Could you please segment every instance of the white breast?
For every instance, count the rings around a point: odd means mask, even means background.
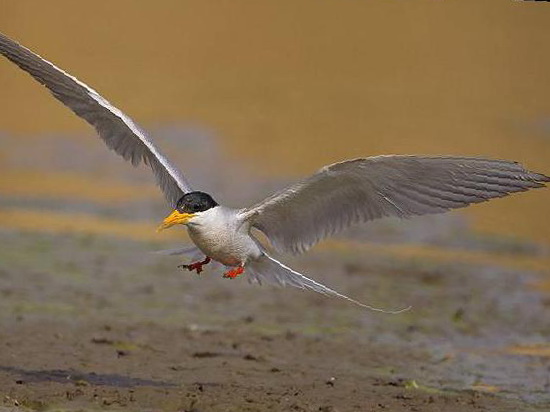
[[[203,212],[198,213],[187,225],[188,231],[191,238],[198,248],[207,256],[225,265],[232,266],[244,265],[248,260],[257,258],[261,256],[262,252],[258,244],[249,234],[249,226],[238,218],[238,210],[227,208],[222,206],[218,206]]]

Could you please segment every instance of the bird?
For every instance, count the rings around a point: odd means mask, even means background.
[[[399,313],[410,308],[392,311],[367,305],[340,293],[292,269],[272,256],[271,249],[284,253],[301,254],[324,239],[354,225],[385,217],[409,218],[414,216],[440,213],[535,188],[544,187],[550,177],[526,169],[518,162],[477,157],[406,155],[384,155],[352,159],[324,166],[315,173],[253,205],[237,209],[218,204],[210,194],[193,189],[182,172],[163,155],[146,132],[129,117],[94,90],[76,78],[0,32],[0,53],[48,89],[54,97],[91,125],[108,147],[133,165],[146,164],[152,169],[157,183],[173,211],[163,220],[158,230],[164,230],[176,225],[184,225],[193,243],[204,258],[180,267],[199,274],[213,260],[227,267],[223,277],[232,279],[246,273],[251,281],[276,283],[301,288],[344,299],[368,309],[389,313]],[[254,229],[264,233],[271,246],[264,246],[255,235]],[[175,254],[186,249],[171,251]]]

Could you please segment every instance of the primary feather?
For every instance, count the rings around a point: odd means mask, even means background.
[[[157,182],[169,203],[174,207],[178,199],[185,193],[190,192],[191,188],[181,172],[169,162],[165,156],[158,150],[146,133],[142,130],[127,116],[111,104],[94,90],[33,52],[0,33],[0,53],[10,60],[33,77],[40,83],[49,89],[53,96],[94,127],[107,146],[135,166],[143,162],[151,167],[155,175]]]
[[[516,162],[478,158],[439,156],[415,156],[389,155],[350,160],[326,166],[313,175],[247,209],[243,213],[252,216],[252,225],[264,232],[278,250],[301,253],[323,239],[355,224],[389,216],[406,217],[445,212],[516,192],[544,186],[543,182],[550,181],[548,176],[528,171]]]

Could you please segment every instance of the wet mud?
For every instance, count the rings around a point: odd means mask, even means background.
[[[293,266],[351,296],[389,309],[411,304],[411,311],[396,316],[369,312],[340,300],[305,291],[250,285],[245,279],[223,280],[218,271],[208,269],[199,276],[175,268],[181,259],[147,253],[163,243],[132,241],[114,237],[71,234],[32,234],[1,230],[2,248],[0,255],[0,347],[0,385],[4,410],[262,411],[267,410],[323,411],[544,411],[550,409],[548,325],[550,298],[538,285],[547,280],[548,273],[509,268],[496,264],[463,262],[460,254],[442,261],[397,251],[384,255],[371,243],[346,240],[299,258],[287,259]],[[545,260],[546,254],[532,251],[515,252],[520,256]]]

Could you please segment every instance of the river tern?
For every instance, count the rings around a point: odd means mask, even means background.
[[[94,127],[107,146],[135,166],[143,162],[150,166],[160,187],[173,211],[162,223],[158,229],[165,229],[178,224],[185,225],[191,239],[204,256],[203,260],[183,265],[186,269],[200,273],[212,259],[228,267],[225,278],[234,278],[246,271],[251,280],[259,282],[266,281],[303,288],[342,298],[369,309],[383,311],[352,299],[297,272],[274,259],[250,231],[254,228],[264,233],[274,248],[280,252],[302,253],[323,239],[353,225],[384,217],[396,216],[402,218],[443,212],[534,188],[543,187],[550,177],[530,171],[513,161],[466,157],[440,156],[390,155],[353,159],[325,166],[311,176],[249,207],[235,209],[218,204],[211,195],[193,189],[182,173],[159,150],[148,135],[132,120],[93,89],[38,55],[0,33],[0,51],[8,59],[27,72],[50,91],[53,96]]]

